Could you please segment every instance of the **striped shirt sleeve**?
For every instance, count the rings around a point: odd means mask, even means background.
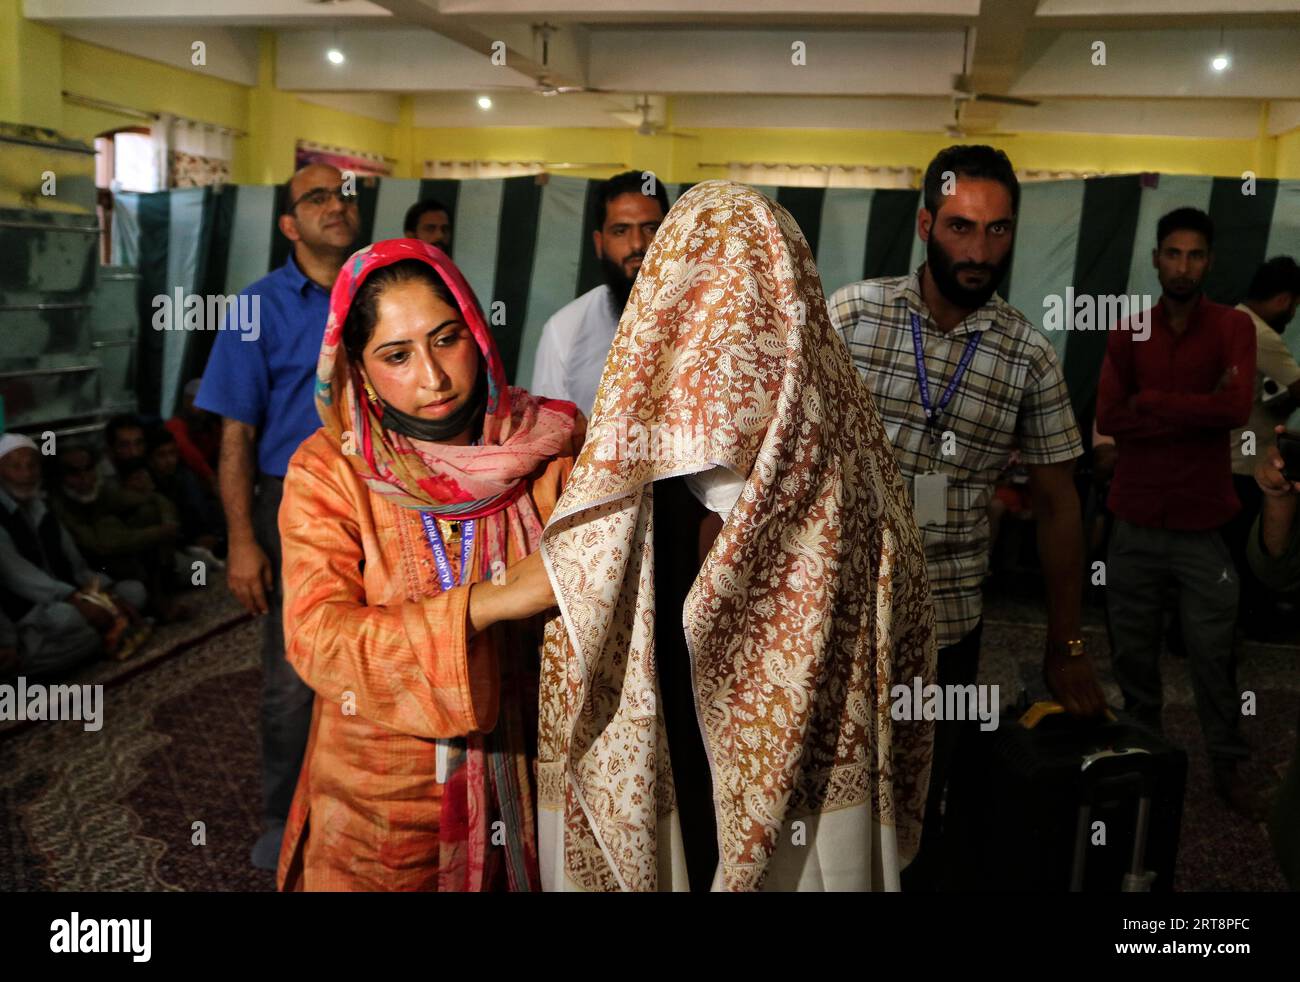
[[[1054,350],[1049,344],[1041,344],[1030,367],[1031,379],[1024,389],[1017,425],[1017,434],[1021,457],[1023,463],[1037,465],[1067,462],[1076,459],[1083,451],[1067,388]]]

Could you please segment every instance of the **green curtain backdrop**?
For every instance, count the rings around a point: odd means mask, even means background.
[[[1190,204],[1208,211],[1217,225],[1216,260],[1205,290],[1216,301],[1238,303],[1257,264],[1274,254],[1300,255],[1300,181],[1259,180],[1248,195],[1240,178],[1138,174],[1024,184],[1013,265],[999,292],[1042,327],[1045,297],[1073,287],[1077,294],[1158,294],[1151,258],[1157,217],[1173,208]],[[508,373],[527,384],[543,322],[565,303],[601,282],[589,235],[597,181],[553,176],[464,181],[379,178],[359,185],[363,242],[401,235],[405,209],[425,197],[436,197],[453,211],[453,255],[488,312],[501,303],[505,324],[494,327]],[[141,314],[146,333],[141,352],[141,405],[146,410],[169,414],[186,379],[201,374],[213,337],[205,332],[149,334],[150,298],[180,286],[187,291],[236,293],[286,259],[289,247],[276,226],[276,186],[229,186],[117,197],[126,219],[115,230],[120,256],[139,265]],[[855,279],[906,273],[922,261],[924,253],[915,231],[919,191],[760,187],[794,215],[813,249],[827,294]],[[1081,424],[1089,427],[1106,333],[1045,331],[1059,354]],[[1287,335],[1288,345],[1300,357],[1300,328]],[[669,185],[673,201],[691,185]]]

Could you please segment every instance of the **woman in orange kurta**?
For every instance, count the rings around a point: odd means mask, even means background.
[[[582,420],[571,403],[540,399],[506,385],[502,365],[473,293],[445,253],[415,240],[389,240],[349,258],[334,287],[317,377],[317,403],[324,426],[301,446],[289,464],[279,518],[283,547],[287,659],[317,694],[307,752],[286,829],[277,876],[284,890],[448,890],[533,889],[538,886],[533,779],[536,702],[536,616],[555,603],[536,547],[571,464]]]

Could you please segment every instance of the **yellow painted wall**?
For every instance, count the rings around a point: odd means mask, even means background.
[[[1276,177],[1283,179],[1300,179],[1300,128],[1281,135],[1275,139]]]
[[[277,183],[286,179],[293,165],[295,142],[300,139],[395,157],[400,127],[303,101],[296,94],[276,91],[270,83],[273,46],[263,45],[263,80],[255,88],[93,45],[21,18],[21,0],[0,0],[0,120],[46,127],[88,142],[103,131],[140,124],[141,120],[122,114],[65,103],[62,90],[148,112],[167,112],[248,132],[249,136],[235,139],[232,180],[242,183]],[[399,175],[411,166],[407,160],[398,167]]]
[[[396,158],[399,126],[303,101],[294,94],[274,87],[274,34],[264,30],[260,37],[258,85],[248,90],[248,139],[242,142],[247,144],[248,168],[242,179],[252,183],[280,183],[288,178],[292,170],[296,141],[303,140]],[[400,177],[406,165],[400,161],[393,174]]]
[[[400,122],[392,124],[309,103],[274,87],[274,34],[262,35],[258,85],[250,87],[88,44],[22,18],[21,0],[0,0],[0,119],[50,127],[87,141],[103,130],[133,124],[129,117],[64,103],[61,89],[148,111],[165,111],[242,130],[250,135],[236,140],[231,176],[240,183],[283,182],[292,164],[294,143],[301,139],[379,154],[395,160],[394,176],[418,177],[428,159],[536,160],[604,164],[560,172],[581,177],[604,177],[623,167],[651,170],[669,182],[691,182],[725,175],[724,169],[700,167],[701,163],[735,160],[823,164],[836,163],[924,167],[935,152],[953,141],[944,134],[794,129],[700,129],[642,137],[629,128],[414,128],[409,97],[403,99]],[[1260,177],[1300,178],[1300,134],[1300,129],[1273,139],[1219,140],[1079,134],[1016,134],[994,138],[1020,169],[1136,171],[1230,175],[1253,169]]]
[[[248,129],[248,87],[108,49],[65,36],[62,43],[63,77],[61,88],[73,93],[146,111],[166,112],[241,130]],[[130,116],[63,103],[63,133],[90,142],[98,133],[125,126],[148,125]],[[246,173],[243,140],[236,140],[232,176]]]
[[[27,20],[22,15],[21,0],[0,0],[0,120],[33,126],[62,130],[60,83],[62,76],[60,42],[61,34],[57,31]]]
[[[295,99],[295,125],[290,144],[300,139],[374,153],[395,159],[397,155],[397,129],[395,125]],[[284,166],[292,166],[291,152]]]
[[[1088,134],[1020,134],[997,141],[1018,168],[1096,170],[1118,173],[1145,171],[1226,176],[1239,174],[1257,165],[1255,140],[1205,139],[1162,137],[1115,136]]]
[[[277,183],[286,179],[293,165],[295,142],[300,139],[392,156],[396,129],[390,124],[306,102],[272,87],[273,41],[268,33],[264,39],[259,86],[250,87],[110,50],[65,37],[63,41],[63,89],[146,111],[163,111],[248,132],[248,137],[237,138],[231,176],[236,182]],[[63,132],[88,140],[103,130],[134,124],[130,117],[68,104],[63,107]]]

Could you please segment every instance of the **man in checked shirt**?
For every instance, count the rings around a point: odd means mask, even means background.
[[[1106,706],[1080,633],[1083,555],[1082,523],[1072,468],[1083,450],[1056,355],[1048,340],[1019,312],[994,293],[1010,264],[1020,186],[1005,153],[987,146],[954,146],[941,151],[928,166],[916,229],[926,248],[926,261],[913,275],[856,282],[835,292],[829,302],[830,315],[872,391],[904,477],[911,482],[918,523],[923,536],[939,634],[938,684],[971,685],[977,680],[982,622],[982,587],[989,550],[988,502],[999,472],[1015,446],[1029,471],[1039,553],[1047,593],[1048,623],[1043,668],[1046,685],[1071,715],[1098,716]],[[932,889],[936,884],[942,797],[955,747],[967,723],[941,720],[935,729],[935,752],[920,853],[903,875],[904,890]]]

